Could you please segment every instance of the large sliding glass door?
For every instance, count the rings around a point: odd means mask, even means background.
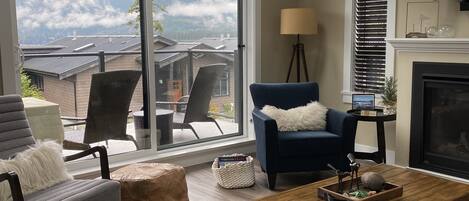
[[[155,33],[154,46],[154,61],[156,102],[154,103],[156,110],[157,140],[158,149],[163,149],[202,142],[239,135],[242,125],[239,111],[242,111],[242,105],[236,100],[241,99],[239,91],[241,81],[240,60],[242,53],[242,12],[242,1],[234,0],[212,0],[174,1],[154,0],[156,13],[153,29]]]

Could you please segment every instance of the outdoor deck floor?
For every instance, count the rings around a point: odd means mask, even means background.
[[[113,140],[109,140],[107,148],[109,155],[113,155],[123,153],[134,151],[136,150],[136,147],[132,141]],[[221,134],[214,123],[199,122],[201,123],[191,123],[201,139],[211,137],[220,136]],[[173,129],[173,144],[181,143],[196,140],[198,140],[190,129]],[[80,130],[66,131],[64,136],[66,140],[77,142],[83,142],[84,134],[84,130],[82,129]],[[238,124],[236,123],[221,120],[217,120],[221,128],[225,134],[236,133],[238,130]],[[127,125],[127,134],[131,135],[135,137],[135,131],[133,121]],[[75,150],[63,150],[64,155],[68,155],[79,152]],[[92,146],[101,145],[105,145],[105,142],[100,142],[90,145]]]

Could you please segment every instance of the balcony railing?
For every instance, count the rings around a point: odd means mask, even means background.
[[[141,51],[100,51],[96,52],[92,52],[70,53],[58,53],[36,54],[22,54],[23,59],[42,58],[67,57],[90,57],[94,56],[98,58],[99,72],[106,72],[106,57],[113,57],[127,55],[140,55]],[[187,50],[154,50],[154,54],[158,54],[179,53],[187,54],[188,59],[189,71],[189,77],[193,76],[192,70],[194,66],[193,60],[194,58],[194,54],[214,54],[229,55],[233,55],[235,61],[237,60],[238,50],[218,50],[196,49],[189,49]],[[70,120],[65,123],[64,121],[64,127],[68,127],[82,125],[86,123],[83,119],[78,120],[74,121],[75,117],[69,117],[63,116],[61,120]],[[210,115],[229,119],[233,119],[234,117],[221,113],[213,112],[209,112]],[[192,78],[188,80],[188,85],[192,87]]]
[[[61,57],[83,57],[94,56],[98,57],[99,63],[99,68],[100,72],[105,72],[106,59],[104,58],[107,56],[133,55],[137,55],[141,54],[141,51],[109,51],[107,52],[103,51],[99,51],[95,52],[71,53],[60,53],[38,54],[25,54],[21,56],[25,59],[28,58],[38,58]],[[193,54],[220,54],[233,55],[237,55],[237,50],[218,50],[196,49],[189,49],[187,50],[155,50],[153,54],[182,53],[187,53],[189,60],[189,66],[193,68]]]

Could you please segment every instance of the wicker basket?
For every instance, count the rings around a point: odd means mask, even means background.
[[[218,158],[215,159],[212,165],[212,172],[218,183],[218,184],[224,188],[232,189],[235,188],[243,188],[253,186],[255,183],[255,177],[253,159],[251,156],[247,156],[247,159],[248,160],[233,164],[229,164],[226,166],[219,168],[218,165]],[[228,156],[243,155],[241,154],[234,154],[232,155],[226,155]]]

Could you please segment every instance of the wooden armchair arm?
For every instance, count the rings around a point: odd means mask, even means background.
[[[101,175],[103,179],[110,179],[110,172],[109,167],[108,156],[106,148],[103,146],[96,146],[79,153],[64,157],[65,162],[66,161],[70,161],[85,157],[86,156],[95,154],[97,151],[99,154],[101,170]]]
[[[18,175],[14,172],[8,172],[0,174],[0,182],[7,180],[10,186],[11,193],[13,201],[24,201],[24,200],[19,179]]]

